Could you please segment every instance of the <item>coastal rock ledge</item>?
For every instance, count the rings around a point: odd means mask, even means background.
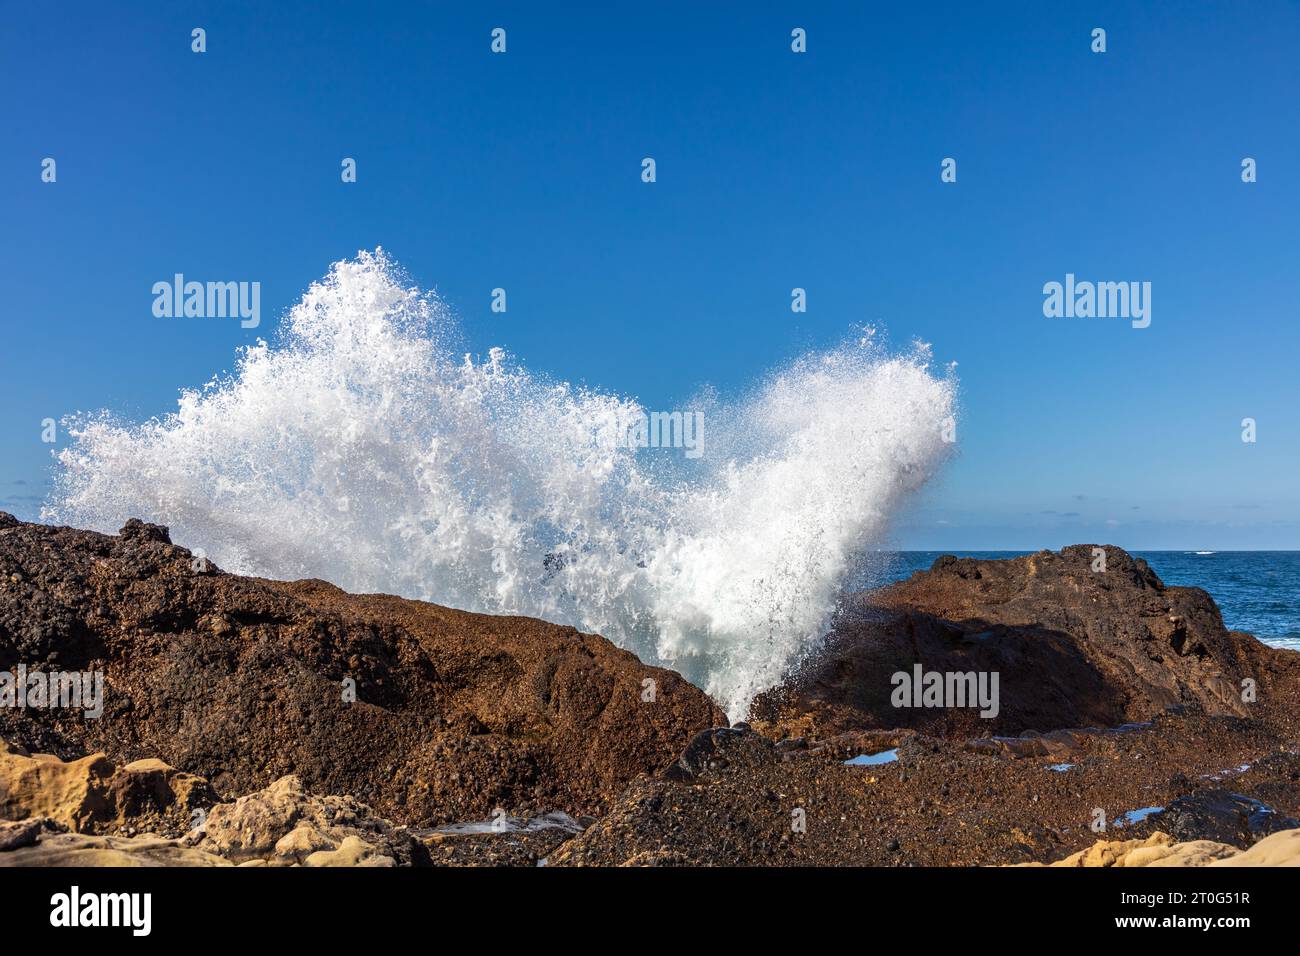
[[[1248,634],[1228,630],[1211,596],[1201,589],[1165,585],[1145,562],[1113,546],[1080,545],[998,561],[941,556],[929,570],[851,601],[825,645],[780,687],[757,697],[750,715],[755,726],[774,735],[827,736],[857,730],[904,727],[943,737],[980,737],[1145,722],[1175,706],[1191,706],[1213,715],[1294,717],[1299,655],[1267,646]],[[911,673],[918,664],[930,672],[998,673],[999,697],[997,715],[984,718],[976,707],[900,708],[892,704],[892,674]]]
[[[705,694],[671,671],[650,667],[602,637],[528,618],[474,614],[385,595],[352,595],[320,580],[284,582],[232,575],[171,542],[166,528],[131,520],[118,536],[26,523],[0,512],[0,671],[104,673],[103,715],[93,720],[78,710],[0,707],[0,737],[27,750],[74,760],[99,751],[119,765],[150,757],[207,780],[223,799],[248,794],[292,773],[313,792],[353,795],[392,820],[425,825],[486,818],[499,808],[511,813],[599,814],[632,778],[670,763],[693,733],[727,721]],[[654,681],[653,702],[644,701],[646,681]]]
[[[1166,586],[1145,563],[1114,547],[1081,546],[1006,560],[939,559],[930,570],[850,602],[829,638],[782,685],[756,697],[748,722],[732,726],[705,694],[671,671],[647,666],[601,637],[527,618],[472,614],[385,595],[352,595],[322,581],[279,582],[228,574],[172,543],[166,528],[133,520],[117,536],[28,524],[0,512],[0,671],[102,673],[102,715],[64,708],[0,706],[0,865],[401,866],[444,865],[1292,865],[1300,821],[1300,655],[1227,629],[1205,591]],[[916,670],[999,675],[997,713],[984,717],[975,706],[897,706],[894,676]]]

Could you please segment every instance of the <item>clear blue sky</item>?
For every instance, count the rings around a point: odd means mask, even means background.
[[[1300,548],[1300,298],[1300,3],[763,4],[297,3],[6,4],[0,31],[4,142],[0,157],[4,307],[0,379],[0,507],[32,518],[49,487],[50,447],[39,442],[41,419],[105,407],[136,421],[174,409],[177,392],[231,366],[236,347],[272,334],[281,313],[336,260],[382,244],[421,286],[437,288],[462,320],[471,350],[502,344],[532,367],[669,408],[705,383],[735,390],[796,353],[834,344],[863,322],[879,325],[899,345],[917,336],[933,344],[936,360],[957,360],[962,389],[961,454],[898,526],[898,545],[919,549],[1034,548],[1099,539],[1132,548]],[[178,271],[192,278],[261,281],[263,325],[254,331],[225,320],[158,321],[150,286]],[[1044,318],[1042,285],[1065,277],[1152,282],[1152,327],[1136,331],[1124,320]],[[490,312],[490,289],[509,289],[509,313]],[[342,157],[357,158],[359,182],[340,183]],[[641,157],[657,158],[658,183],[640,182]],[[958,159],[958,183],[940,183],[940,160]],[[808,313],[790,313],[793,286],[808,289]],[[492,55],[489,32],[507,28],[508,54]],[[789,51],[793,27],[807,29],[808,54]],[[57,158],[58,183],[40,182],[40,161]],[[190,30],[207,29],[208,53],[191,53]],[[1240,182],[1244,156],[1258,160],[1258,183]],[[1090,52],[1090,30],[1107,29],[1107,53]],[[1258,443],[1240,441],[1240,421],[1258,420]]]

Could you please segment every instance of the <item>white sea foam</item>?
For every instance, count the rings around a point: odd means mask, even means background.
[[[167,524],[177,542],[202,551],[227,571],[279,578],[322,577],[352,591],[385,591],[478,611],[527,614],[601,633],[647,660],[673,667],[713,695],[735,719],[824,633],[839,596],[906,496],[926,481],[950,451],[942,427],[955,413],[955,379],[931,371],[926,347],[890,356],[869,337],[794,362],[731,403],[706,393],[690,407],[705,413],[704,454],[699,458],[596,440],[611,416],[634,417],[643,411],[632,399],[573,387],[530,371],[496,348],[481,362],[451,352],[456,330],[438,298],[410,287],[381,250],[339,263],[292,308],[277,344],[249,347],[230,376],[182,393],[174,415],[132,426],[103,413],[75,419],[44,520],[114,531],[131,515]]]

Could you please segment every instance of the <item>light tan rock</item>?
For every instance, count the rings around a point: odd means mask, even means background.
[[[1300,830],[1287,830],[1270,835],[1245,851],[1231,845],[1205,840],[1176,843],[1167,834],[1157,831],[1144,840],[1114,841],[1098,841],[1089,848],[1047,865],[1051,867],[1183,867],[1222,866],[1300,866]],[[1036,863],[1026,866],[1044,866]]]
[[[31,754],[23,748],[0,741],[0,817],[17,820],[41,816],[48,817],[74,830],[88,829],[94,822],[110,820],[114,813],[105,798],[108,781],[116,769],[103,753],[97,753],[67,763],[51,755]]]
[[[182,845],[181,841],[164,839],[149,834],[133,837],[99,836],[75,833],[63,833],[42,837],[36,845],[24,847],[0,854],[0,867],[156,867],[231,866],[230,861],[195,848]]]
[[[0,821],[0,853],[35,845],[39,837],[47,832],[56,832],[63,827],[48,818],[39,817],[20,821]]]
[[[1223,867],[1250,866],[1286,867],[1300,866],[1300,829],[1291,829],[1272,834],[1258,842],[1249,849],[1231,857],[1213,862],[1208,865]]]
[[[309,795],[296,776],[284,776],[265,789],[210,808],[201,828],[190,829],[192,811],[212,804],[216,797],[205,779],[178,771],[157,759],[138,760],[117,768],[102,753],[67,762],[0,741],[0,828],[0,863],[7,865],[216,865],[297,866],[312,858],[315,866],[386,866],[410,864],[414,841],[408,832],[372,815],[368,807],[350,797]],[[168,835],[185,834],[175,840],[153,835],[158,823]],[[64,839],[81,833],[89,839]]]
[[[145,774],[156,772],[165,773],[172,769],[168,764],[156,758],[145,758],[125,764],[121,769],[128,772]]]
[[[276,781],[268,788],[239,798],[232,803],[216,805],[208,814],[205,827],[206,840],[214,851],[237,861],[253,857],[265,858],[274,854],[276,843],[292,830],[302,815],[302,806],[307,798],[297,777],[287,776]]]
[[[316,852],[307,857],[303,864],[308,867],[395,866],[397,862],[390,857],[378,853],[376,847],[355,836],[349,836],[343,840],[337,849]]]
[[[349,797],[311,795],[305,791],[298,777],[290,775],[279,779],[265,789],[211,809],[207,818],[205,848],[237,862],[253,858],[267,859],[268,865],[356,865],[372,855],[394,860],[405,848],[405,864],[410,862],[411,837],[395,830],[389,822],[373,816],[367,806]],[[363,854],[355,849],[355,843],[369,849]],[[311,863],[312,859],[331,861]]]
[[[1174,841],[1164,832],[1156,832],[1144,840],[1111,841],[1101,840],[1084,850],[1051,864],[1055,867],[1100,867],[1123,866],[1124,859],[1130,854],[1144,850],[1167,851]]]
[[[1240,852],[1235,846],[1208,840],[1199,840],[1173,844],[1167,846],[1139,848],[1132,851],[1117,864],[1128,868],[1149,866],[1154,867],[1195,867],[1208,865],[1217,860],[1232,856]]]
[[[312,824],[300,824],[277,842],[275,846],[275,852],[278,857],[295,859],[300,862],[309,856],[319,851],[336,850],[342,842],[331,837]]]
[[[120,824],[132,824],[139,818],[152,818],[160,814],[168,814],[181,823],[191,826],[193,811],[212,806],[218,799],[215,792],[204,778],[180,771],[157,759],[146,759],[132,762],[120,768],[108,779],[106,799],[114,811],[114,822]]]
[[[0,817],[14,820],[47,817],[76,832],[101,832],[129,826],[147,830],[170,816],[173,826],[182,827],[193,809],[210,805],[216,797],[204,779],[178,771],[159,760],[140,760],[118,768],[101,752],[66,762],[51,754],[31,754],[23,748],[0,740]]]

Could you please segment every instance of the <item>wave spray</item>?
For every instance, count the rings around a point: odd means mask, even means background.
[[[706,393],[691,406],[705,426],[699,458],[607,440],[609,421],[635,419],[643,409],[632,399],[574,387],[532,372],[495,348],[481,362],[451,351],[457,329],[437,296],[410,287],[381,249],[335,265],[291,310],[276,346],[261,342],[244,350],[232,374],[181,394],[176,413],[141,424],[123,424],[104,413],[75,418],[43,520],[113,531],[132,515],[171,526],[175,540],[203,553],[230,572],[278,578],[319,577],[356,592],[383,591],[481,612],[526,614],[600,633],[652,663],[673,667],[709,693],[737,720],[756,693],[772,685],[825,633],[840,595],[907,496],[930,477],[951,450],[943,431],[955,412],[955,380],[931,372],[926,347],[892,357],[867,337],[828,352],[806,356],[773,373],[731,404]]]

